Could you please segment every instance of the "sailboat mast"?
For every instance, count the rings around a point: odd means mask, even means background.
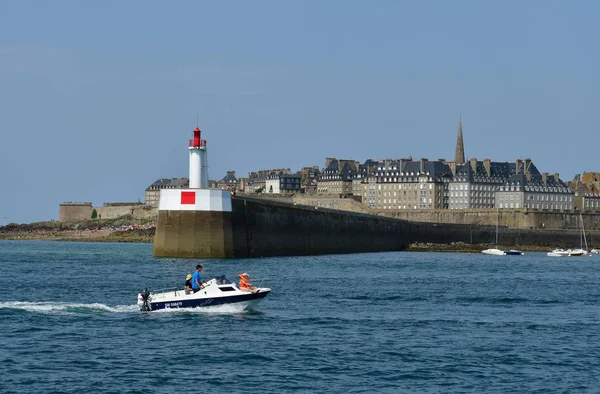
[[[497,217],[496,234],[496,245],[498,245],[498,240],[499,224],[499,209],[497,212]]]
[[[580,214],[581,226],[582,233],[584,242],[585,242],[585,248],[586,254],[588,249],[587,241],[585,233],[584,224],[582,216],[582,214]]]

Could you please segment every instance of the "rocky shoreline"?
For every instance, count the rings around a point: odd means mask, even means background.
[[[118,220],[103,221],[99,220],[91,221],[86,221],[74,224],[67,224],[59,222],[42,222],[27,224],[16,224],[12,223],[6,226],[0,227],[0,240],[38,240],[61,241],[106,242],[129,242],[152,243],[155,231],[155,222],[151,220],[143,222],[136,221],[129,218],[122,218]]]
[[[478,253],[493,246],[487,244],[469,244],[461,242],[454,242],[456,243],[445,244],[423,243],[413,243],[407,247],[406,251],[419,252],[446,252],[469,253]],[[535,252],[545,252],[550,251],[550,248],[546,246],[524,245],[509,246],[505,245],[501,247],[508,249],[517,249],[522,251]]]

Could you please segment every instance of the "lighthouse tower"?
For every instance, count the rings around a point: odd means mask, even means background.
[[[201,131],[197,126],[193,133],[193,139],[189,141],[189,186],[191,189],[208,188],[208,165],[206,140],[201,140]]]
[[[153,255],[164,257],[183,257],[206,258],[233,257],[232,208],[232,198],[229,191],[215,188],[209,188],[208,177],[207,142],[201,139],[201,130],[197,127],[193,132],[193,139],[189,140],[189,188],[181,189],[161,189],[158,211],[158,218],[155,233]]]

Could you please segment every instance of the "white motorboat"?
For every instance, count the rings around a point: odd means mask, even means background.
[[[552,251],[547,253],[547,256],[554,257],[573,257],[582,256],[587,254],[587,252],[582,249],[566,249],[568,250],[560,249],[555,249]]]
[[[252,309],[264,298],[271,292],[271,288],[256,288],[252,291],[241,291],[236,284],[228,280],[224,277],[220,277],[204,282],[202,289],[195,293],[189,291],[176,289],[168,291],[162,290],[162,292],[153,292],[146,290],[138,294],[138,305],[142,311],[152,311],[164,309],[193,308],[202,308],[211,307],[229,304],[235,305],[240,311]]]
[[[547,256],[552,257],[563,257],[568,256],[568,254],[566,250],[562,249],[555,249],[550,252],[547,253]]]
[[[591,250],[590,253],[593,254],[600,254],[600,249],[595,249],[595,248]]]
[[[494,248],[489,248],[491,249],[486,249],[481,252],[482,254],[491,255],[503,256],[504,255],[504,251],[500,249]]]
[[[521,251],[512,249],[510,250],[503,250],[496,248],[489,248],[491,249],[486,249],[481,252],[482,253],[488,255],[495,255],[499,256],[510,255],[521,255],[525,254]]]

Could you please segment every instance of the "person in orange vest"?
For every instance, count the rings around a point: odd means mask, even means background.
[[[256,293],[257,291],[256,287],[250,284],[249,281],[249,277],[247,273],[241,273],[243,274],[239,274],[240,281],[239,286],[240,290],[249,292]]]

